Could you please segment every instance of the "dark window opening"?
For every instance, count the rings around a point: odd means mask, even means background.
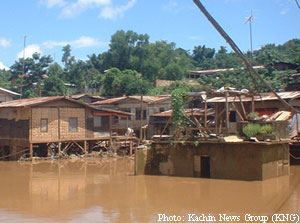
[[[72,132],[77,132],[78,130],[78,119],[76,118],[69,118],[69,131]]]
[[[113,126],[117,126],[119,123],[119,117],[115,116],[112,116],[112,124]]]
[[[237,121],[236,118],[236,111],[231,111],[229,115],[229,122],[236,122]]]
[[[141,110],[140,109],[136,109],[136,115],[135,113],[136,117],[136,120],[141,120]]]
[[[48,119],[41,119],[41,132],[48,132]]]

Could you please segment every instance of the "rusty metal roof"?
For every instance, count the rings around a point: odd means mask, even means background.
[[[64,96],[54,96],[52,97],[42,97],[32,98],[20,99],[7,102],[4,102],[0,104],[0,108],[7,107],[24,107],[31,106],[35,105],[52,101],[64,98]]]
[[[292,114],[292,112],[288,111],[280,111],[278,112],[273,114],[269,116],[266,120],[267,121],[285,121],[290,119]]]
[[[254,101],[263,101],[274,100],[278,100],[278,99],[272,92],[269,92],[265,93],[261,93],[259,97],[259,95],[255,95],[254,97]],[[295,99],[300,97],[300,91],[291,91],[289,92],[277,92],[278,95],[283,99],[289,100],[291,99]],[[224,103],[226,102],[226,98],[224,97],[215,97],[207,100],[207,102],[212,103]],[[239,102],[239,97],[228,97],[228,102]],[[243,102],[252,101],[252,97],[246,96],[241,96],[241,98]]]
[[[127,97],[118,97],[116,98],[112,98],[100,101],[98,101],[91,104],[95,105],[110,104],[116,103],[117,102],[126,98]]]
[[[98,108],[83,102],[76,100],[73,99],[69,97],[61,96],[53,96],[51,97],[44,97],[30,98],[15,100],[7,102],[0,103],[0,108],[11,108],[24,107],[28,107],[37,105],[53,101],[63,99],[79,104],[84,105],[82,106],[88,107],[95,110],[101,111],[112,112],[110,113],[120,114],[128,116],[130,116],[133,114],[129,113],[106,108]]]
[[[93,105],[98,105],[111,104],[116,103],[120,101],[128,98],[130,99],[134,99],[139,101],[141,100],[141,96],[122,96],[124,97],[120,97],[108,99],[100,101],[94,102]],[[170,98],[170,96],[162,95],[164,96],[143,96],[143,102],[148,103],[155,103],[160,101],[163,100]]]
[[[184,111],[187,116],[191,116],[193,114],[195,116],[204,116],[205,110],[203,109],[199,109],[195,108],[193,109],[185,109]],[[172,110],[167,110],[169,111],[166,111],[152,115],[152,116],[157,117],[171,117],[173,112]],[[208,116],[213,115],[214,115],[214,109],[210,108],[211,109],[207,109],[207,114]]]

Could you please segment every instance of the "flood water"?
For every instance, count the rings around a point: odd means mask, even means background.
[[[158,214],[185,216],[189,214],[204,215],[210,214],[216,217],[220,214],[239,215],[243,216],[248,213],[252,215],[265,215],[270,216],[276,213],[300,213],[300,166],[292,166],[290,176],[281,177],[260,182],[250,182],[193,178],[186,178],[159,176],[133,176],[134,166],[133,160],[125,158],[118,159],[85,161],[81,160],[67,161],[47,161],[32,163],[0,162],[0,222],[109,222],[158,222]]]

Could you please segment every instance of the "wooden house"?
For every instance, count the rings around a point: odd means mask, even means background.
[[[10,101],[14,100],[15,97],[20,97],[21,95],[15,92],[5,89],[0,87],[0,103],[8,101]]]
[[[171,120],[173,112],[171,109],[167,111],[155,114],[150,117],[149,126],[149,132],[148,130],[149,137],[155,135],[170,135],[171,133],[172,122]],[[184,113],[186,117],[191,117],[196,118],[199,124],[204,127],[205,125],[205,109],[202,109],[194,108],[192,109],[186,109],[185,108]],[[212,108],[210,108],[206,110],[206,122],[211,122],[214,120],[214,116],[215,112]]]
[[[31,157],[35,151],[39,156],[45,156],[48,150],[49,146],[56,147],[59,153],[62,150],[66,151],[74,147],[80,148],[83,152],[87,152],[90,143],[99,140],[111,140],[112,121],[112,117],[115,116],[127,118],[130,114],[119,111],[103,108],[99,109],[79,101],[74,100],[70,98],[61,96],[48,97],[21,99],[3,103],[0,104],[0,152],[7,154],[15,154],[19,155],[15,159],[22,154],[21,151],[28,151]]]
[[[141,127],[148,125],[151,115],[165,111],[169,110],[171,107],[171,97],[169,96],[125,96],[123,97],[113,98],[93,103],[92,105],[96,106],[99,108],[109,108],[133,114],[128,119],[120,117],[116,117],[113,121],[113,129],[118,133],[123,134],[127,129],[129,127],[133,129],[137,135],[139,135]]]
[[[214,104],[216,115],[216,121],[215,119],[216,127],[216,132],[227,132],[227,134],[233,133],[237,133],[237,123],[248,120],[248,115],[252,112],[257,112],[259,116],[267,115],[269,116],[276,113],[280,111],[288,111],[291,109],[286,107],[273,93],[267,92],[269,93],[260,93],[260,95],[249,96],[249,95],[230,96],[226,97],[223,96],[210,98],[205,102]],[[281,98],[289,103],[294,107],[299,110],[300,108],[300,91],[291,91],[289,92],[279,92],[277,93]],[[226,110],[228,111],[226,116]]]

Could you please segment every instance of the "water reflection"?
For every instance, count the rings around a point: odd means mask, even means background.
[[[134,164],[132,160],[120,158],[119,159],[82,161],[62,161],[34,163],[0,162],[0,222],[21,222],[25,220],[31,222],[157,222],[157,213],[163,213],[170,215],[186,215],[190,213],[200,214],[207,213],[216,215],[225,213],[243,215],[247,213],[270,215],[284,208],[289,209],[288,202],[283,205],[284,201],[292,199],[290,203],[290,208],[299,203],[299,187],[289,199],[289,195],[300,179],[300,167],[291,167],[292,175],[268,180],[263,182],[250,182],[204,179],[149,176],[133,176]]]

